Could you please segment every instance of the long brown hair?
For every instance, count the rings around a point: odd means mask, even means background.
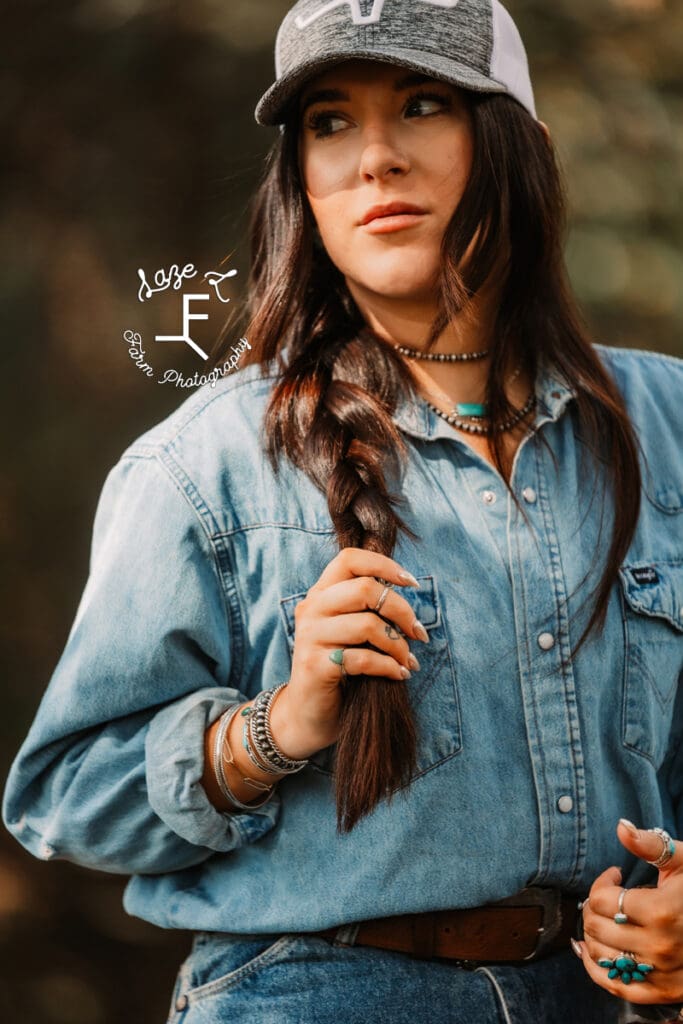
[[[388,492],[384,475],[392,458],[406,459],[407,447],[391,417],[400,396],[416,393],[415,379],[400,355],[365,324],[343,278],[322,247],[302,185],[298,162],[296,120],[290,121],[272,146],[251,213],[252,256],[246,317],[251,362],[268,363],[277,356],[279,376],[265,416],[266,452],[276,472],[281,453],[306,473],[326,497],[340,549],[353,546],[392,555],[399,529],[416,538],[395,509],[401,498]],[[521,364],[534,380],[540,358],[545,358],[576,392],[576,416],[596,471],[603,467],[603,501],[609,487],[614,507],[612,534],[600,581],[590,594],[595,603],[579,644],[604,624],[610,592],[636,526],[640,504],[640,473],[636,439],[619,391],[595,352],[568,281],[563,254],[566,219],[565,190],[553,148],[529,113],[507,95],[468,93],[475,142],[473,164],[467,187],[445,232],[442,245],[439,313],[429,338],[429,348],[454,314],[468,310],[468,301],[490,276],[501,253],[501,239],[507,239],[505,277],[494,330],[486,395],[493,427],[512,412],[503,384],[510,363]],[[338,832],[349,830],[379,802],[409,782],[416,766],[416,731],[406,684],[378,677],[350,676],[344,690],[335,765]],[[502,435],[494,432],[491,443],[496,465],[507,481]],[[465,266],[462,260],[472,240],[476,241]],[[287,366],[279,352],[287,344]]]

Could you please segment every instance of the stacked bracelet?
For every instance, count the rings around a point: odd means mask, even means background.
[[[223,796],[238,809],[248,811],[261,807],[272,797],[274,789],[258,781],[243,777],[242,781],[260,790],[265,790],[266,794],[261,802],[248,804],[241,801],[236,797],[229,785],[225,774],[224,763],[235,765],[233,754],[227,739],[228,728],[233,718],[242,705],[238,702],[230,705],[222,715],[216,735],[213,751],[213,761],[214,773]],[[224,759],[224,747],[228,752],[228,757]]]
[[[308,759],[293,759],[284,754],[275,744],[270,727],[270,711],[275,697],[288,683],[284,682],[275,687],[260,692],[250,706],[243,709],[241,714],[246,718],[243,729],[243,745],[253,764],[260,769],[268,773],[281,775],[295,773],[301,770],[309,763]]]

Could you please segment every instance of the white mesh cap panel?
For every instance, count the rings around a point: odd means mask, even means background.
[[[536,114],[532,87],[529,75],[526,53],[519,33],[510,15],[498,0],[492,0],[493,28],[493,46],[491,62],[491,77],[506,86],[511,94],[518,98]]]

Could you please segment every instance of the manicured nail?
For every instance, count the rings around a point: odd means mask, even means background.
[[[408,662],[411,668],[416,671],[420,669],[420,664],[418,660],[412,652],[409,652],[408,657]]]
[[[398,578],[406,582],[411,586],[419,588],[420,585],[416,578],[411,574],[404,570],[398,571]]]
[[[407,679],[411,678],[411,674],[409,670],[403,666],[401,666],[400,669],[400,673],[403,679]]]
[[[429,642],[429,636],[425,628],[421,622],[416,618],[413,624],[413,631],[416,637],[420,639],[424,642]]]
[[[572,937],[570,940],[571,946],[573,951],[578,958],[583,959],[583,955],[581,945]]]
[[[634,824],[630,821],[628,819],[620,818],[619,823],[623,825],[631,834],[636,835],[638,834],[638,830]]]

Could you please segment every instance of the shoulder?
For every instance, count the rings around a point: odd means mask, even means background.
[[[234,431],[251,433],[264,414],[268,398],[277,379],[275,362],[267,364],[252,364],[214,381],[204,384],[187,397],[173,412],[140,435],[129,445],[124,454],[157,454],[179,452],[207,440],[213,450],[212,437],[224,444],[238,440]]]
[[[640,422],[643,417],[655,415],[655,419],[672,429],[681,423],[683,403],[681,402],[683,382],[683,359],[651,351],[596,345],[595,350],[614,378],[625,401],[629,412],[639,426],[646,427],[646,422]]]
[[[681,455],[681,438],[683,434],[683,359],[653,352],[596,345],[598,353],[613,377],[622,395],[637,438],[645,468],[644,487],[653,504],[668,512],[679,511],[683,506],[683,459]]]
[[[268,483],[272,472],[263,447],[262,424],[272,390],[278,378],[276,360],[266,364],[252,364],[198,388],[169,415],[133,440],[123,452],[113,474],[116,480],[127,465],[138,464],[137,479],[146,482],[148,497],[163,487],[160,470],[175,491],[182,493],[211,531],[219,530],[225,514],[252,505],[257,482]],[[164,488],[159,495],[160,501],[169,488]],[[231,514],[226,522],[235,520]]]

